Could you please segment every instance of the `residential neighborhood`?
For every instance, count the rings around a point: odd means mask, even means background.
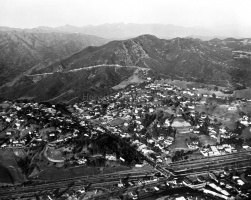
[[[0,116],[1,130],[0,134],[2,151],[9,149],[22,149],[29,154],[26,167],[17,162],[28,179],[38,179],[49,176],[49,171],[54,167],[62,169],[83,167],[96,173],[102,173],[106,170],[112,170],[144,169],[151,166],[149,162],[175,169],[177,173],[182,173],[182,169],[171,167],[177,162],[189,162],[198,159],[212,158],[240,152],[250,151],[251,143],[248,138],[242,137],[243,133],[251,124],[250,116],[240,110],[248,104],[249,100],[245,99],[235,99],[230,95],[225,96],[222,91],[218,97],[215,93],[209,94],[200,93],[201,88],[184,89],[178,86],[153,80],[149,77],[146,82],[136,86],[132,85],[111,95],[70,105],[26,102],[16,102],[6,101],[0,104],[1,111]],[[187,176],[186,179],[178,180],[179,183],[169,183],[162,187],[184,187],[199,188],[203,193],[217,196],[227,200],[232,194],[248,195],[246,184],[237,172],[233,173],[223,171],[224,173],[212,175],[215,179],[210,176],[202,177],[203,181],[193,180],[194,176]],[[238,114],[239,118],[234,121],[235,127],[230,126],[227,119],[214,113],[215,101],[223,102],[218,107],[226,112]],[[136,183],[121,182],[117,187],[124,187],[123,185],[135,186]],[[224,185],[228,192],[223,192],[220,188]]]

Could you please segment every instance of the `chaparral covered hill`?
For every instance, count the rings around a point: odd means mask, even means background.
[[[126,40],[112,41],[104,45],[96,47],[88,47],[78,52],[67,58],[54,63],[51,65],[33,69],[27,77],[21,80],[13,88],[5,87],[0,91],[1,95],[10,98],[18,98],[22,96],[32,97],[38,100],[37,93],[44,96],[43,100],[54,98],[68,91],[81,91],[79,92],[88,91],[94,87],[96,92],[104,91],[103,88],[110,89],[134,75],[135,69],[149,69],[157,74],[164,75],[174,78],[202,82],[206,84],[214,84],[229,87],[239,87],[250,86],[251,80],[249,49],[251,49],[251,44],[249,39],[237,40],[229,38],[224,40],[215,39],[208,41],[203,41],[198,39],[186,38],[177,38],[169,40],[161,39],[151,35],[143,35],[138,37]],[[50,93],[53,95],[47,95],[52,86],[59,91]],[[23,91],[19,95],[17,91]],[[72,95],[73,98],[80,95]],[[62,80],[65,83],[61,84]]]
[[[94,36],[73,33],[69,34],[61,33],[42,33],[38,31],[30,33],[25,31],[9,29],[4,31],[0,28],[0,86],[7,83],[10,86],[16,83],[23,74],[29,74],[31,68],[40,68],[51,64],[55,62],[71,55],[75,53],[88,46],[95,45],[102,45],[108,41],[105,39]]]
[[[243,61],[243,57],[237,58],[238,51],[248,51],[251,49],[251,45],[248,40],[239,40],[228,42],[229,39],[223,40],[202,41],[198,39],[186,38],[177,38],[169,40],[160,39],[151,35],[143,35],[132,39],[119,41],[113,41],[99,47],[89,47],[79,52],[44,69],[32,72],[40,74],[40,73],[51,72],[60,70],[65,71],[97,65],[108,64],[116,64],[124,66],[137,66],[146,68],[150,68],[160,73],[196,80],[202,81],[206,83],[215,83],[221,85],[226,85],[230,82],[237,83],[235,82],[249,81],[249,68],[248,61]]]

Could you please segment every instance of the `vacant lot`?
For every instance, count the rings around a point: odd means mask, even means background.
[[[202,146],[213,145],[215,145],[217,141],[215,141],[217,140],[210,137],[211,136],[203,135],[198,135],[199,139],[200,142]]]
[[[239,98],[242,98],[251,99],[251,88],[246,88],[248,89],[240,90],[236,90],[235,92],[235,96]]]
[[[197,135],[198,134],[190,133],[179,133],[179,131],[176,135],[176,137],[173,143],[169,148],[171,151],[175,151],[183,149],[184,150],[190,150],[187,145],[186,143],[186,139],[189,139],[191,137],[196,137]]]
[[[136,70],[135,70],[134,74],[126,80],[123,81],[119,84],[113,87],[111,87],[115,90],[123,89],[124,88],[131,84],[139,83],[143,83],[144,81],[145,80],[140,77],[141,75],[140,70],[138,69]]]
[[[157,81],[157,83],[161,83],[165,84],[165,83],[177,86],[178,87],[185,89],[189,88],[188,87],[187,85],[193,83],[191,82],[177,80],[165,79],[167,80],[163,80]]]
[[[176,136],[174,143],[169,147],[170,151],[175,151],[183,149],[184,150],[192,150],[190,149],[189,149],[186,143],[186,139],[190,140],[190,137],[194,137],[198,138],[202,146],[205,146],[209,144],[211,145],[215,145],[216,143],[216,139],[214,139],[209,136],[205,135],[201,135],[193,133],[177,133]]]
[[[195,108],[197,112],[204,112],[211,116],[210,119],[212,120],[216,118],[217,120],[230,129],[235,129],[236,125],[236,121],[238,121],[240,117],[239,115],[239,111],[241,108],[239,109],[239,108],[235,111],[229,111],[228,108],[220,105],[212,105],[214,106],[206,105],[199,105]]]
[[[190,88],[188,89],[197,88],[205,88],[204,91],[205,92],[211,91],[206,89],[207,88],[209,88],[214,89],[215,85],[206,84],[202,83],[189,81],[177,80],[166,79],[164,80],[158,81],[158,83],[165,83],[177,86],[184,89]],[[227,87],[222,87],[218,86],[219,91],[220,89],[224,89]],[[215,90],[211,90],[212,94],[214,91]]]
[[[117,118],[113,120],[108,123],[112,126],[117,126],[123,124],[125,121],[126,123],[126,120],[119,118]]]
[[[224,94],[224,93],[220,91],[216,91],[205,88],[201,88],[195,91],[196,94],[199,94],[212,95],[213,93],[217,96],[223,96],[224,97],[231,96],[231,94]]]

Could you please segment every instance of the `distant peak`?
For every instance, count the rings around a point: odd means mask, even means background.
[[[63,26],[68,27],[74,27],[72,25],[66,24]]]
[[[141,35],[135,38],[141,38],[154,39],[159,39],[155,36],[150,34],[145,34]]]
[[[68,25],[70,24],[65,24],[65,25],[57,27],[55,28],[76,28],[76,26]]]

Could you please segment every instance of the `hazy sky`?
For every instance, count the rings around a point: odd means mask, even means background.
[[[251,27],[251,0],[0,0],[0,26],[5,26],[25,28],[31,28],[39,26],[49,26],[53,27],[60,26],[67,24],[78,26],[90,25],[97,25],[107,23],[116,23],[120,22],[129,23],[139,23],[143,24],[150,23],[171,24],[191,27],[193,26],[216,27],[226,26],[247,27]]]

